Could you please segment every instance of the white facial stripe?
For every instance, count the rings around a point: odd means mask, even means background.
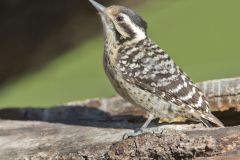
[[[136,34],[136,38],[139,40],[146,38],[146,36],[145,32],[134,23],[132,22],[130,18],[126,15],[124,14],[122,14],[120,15],[124,17],[124,21],[128,24],[129,24],[129,25],[135,33]]]
[[[122,27],[121,27],[117,24],[116,26],[115,24],[117,31],[118,29],[118,31],[124,38],[128,38],[129,36]],[[117,23],[117,22],[116,21],[116,23]]]
[[[126,15],[122,13],[120,14],[118,14],[124,18],[123,24],[124,23],[126,23],[131,29],[135,34],[137,36],[133,39],[137,41],[138,41],[146,38],[146,36],[145,32],[134,23],[133,23],[129,17],[129,16]],[[121,27],[120,26],[114,17],[113,16],[113,21],[115,24],[115,26],[118,31],[118,33],[119,31],[121,35],[125,38],[129,37],[128,33],[126,33],[124,29]]]

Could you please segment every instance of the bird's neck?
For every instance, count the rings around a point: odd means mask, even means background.
[[[139,43],[139,42],[148,40],[148,37],[144,34],[145,35],[141,34],[143,35],[136,35],[136,37],[130,39],[126,39],[128,40],[122,42],[122,45],[126,45],[124,46],[129,45],[134,45]]]
[[[120,54],[124,54],[129,51],[135,49],[139,49],[144,46],[150,43],[151,41],[150,39],[146,37],[147,38],[136,41],[130,41],[127,43],[122,43],[115,41],[108,40],[106,39],[105,43],[105,47],[104,56],[108,62],[110,64],[114,65],[117,61],[118,57],[122,55]]]

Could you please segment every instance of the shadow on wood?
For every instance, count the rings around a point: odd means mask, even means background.
[[[157,119],[150,127],[159,131],[154,134],[149,133],[122,140],[124,134],[138,128],[144,121],[145,112],[139,108],[135,107],[128,103],[118,96],[107,99],[102,99],[88,100],[84,102],[74,102],[55,107],[48,109],[36,109],[32,108],[18,109],[16,108],[0,110],[0,148],[0,159],[61,159],[131,159],[135,158],[138,159],[190,159],[195,158],[200,159],[204,157],[210,157],[214,158],[221,157],[225,158],[229,156],[236,157],[240,156],[240,126],[235,126],[240,124],[240,97],[240,77],[233,79],[228,79],[202,82],[197,85],[203,90],[211,105],[211,109],[217,117],[221,119],[225,125],[234,127],[205,129],[201,124],[191,124],[188,122],[181,122],[184,124],[157,124]]]

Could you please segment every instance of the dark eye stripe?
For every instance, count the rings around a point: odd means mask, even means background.
[[[122,23],[120,24],[121,26],[124,30],[130,37],[132,40],[136,35],[134,31],[133,31],[129,25],[125,23]]]
[[[121,38],[122,36],[117,30],[115,27],[116,33],[116,39],[121,43],[123,43],[127,41],[131,40],[135,37],[135,33],[129,28],[127,24],[123,23],[120,24],[121,26],[124,30],[130,37],[123,39]]]
[[[130,18],[135,24],[141,28],[144,28],[142,29],[147,30],[147,23],[142,19],[143,18],[138,15],[138,14],[131,10],[126,8],[123,8],[122,11],[123,14],[125,14],[130,17]]]

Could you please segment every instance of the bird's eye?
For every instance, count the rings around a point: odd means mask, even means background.
[[[124,19],[124,17],[122,16],[117,16],[116,19],[118,22],[122,22]]]

